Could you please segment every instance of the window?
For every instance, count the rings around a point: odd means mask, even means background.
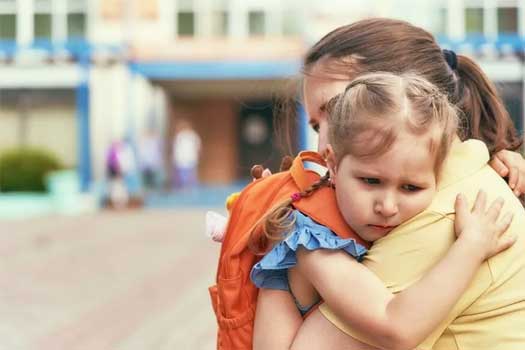
[[[516,34],[518,31],[518,9],[515,7],[510,7],[506,8],[498,8],[497,14],[498,18],[498,33],[512,34]]]
[[[484,32],[483,27],[484,29],[483,12],[483,8],[466,8],[465,11],[465,16],[466,34],[481,34]]]
[[[86,15],[83,13],[69,13],[67,16],[67,34],[68,38],[84,38],[86,31]]]
[[[86,30],[87,20],[86,14],[87,10],[87,0],[67,0],[67,38],[85,38],[87,29]]]
[[[16,38],[16,15],[12,14],[0,14],[0,40],[15,40]]]
[[[51,39],[52,32],[51,15],[51,14],[35,14],[34,17],[34,36],[36,39],[40,39],[44,38],[47,39]]]
[[[195,16],[194,12],[179,12],[177,15],[177,32],[179,36],[193,36],[195,33]]]
[[[253,36],[264,35],[265,31],[265,15],[263,11],[253,11],[249,12],[249,34]]]
[[[520,82],[498,82],[498,87],[506,108],[508,111],[517,129],[520,134],[524,131],[523,118],[522,120],[523,112],[523,106],[522,102],[523,90],[523,84]]]

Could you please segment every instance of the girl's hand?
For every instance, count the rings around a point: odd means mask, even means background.
[[[508,177],[508,182],[515,195],[519,196],[525,193],[525,160],[520,153],[507,150],[501,150],[493,156],[489,164],[501,177]]]
[[[455,230],[458,240],[467,240],[466,242],[480,253],[483,261],[511,247],[516,242],[516,237],[502,236],[508,228],[512,221],[513,213],[507,213],[502,219],[498,219],[504,203],[502,198],[496,199],[486,210],[486,195],[484,191],[480,190],[476,198],[474,205],[470,211],[465,195],[460,194],[457,196],[455,206],[456,211],[455,226]]]

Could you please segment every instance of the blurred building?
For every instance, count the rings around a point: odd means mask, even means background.
[[[523,129],[525,2],[518,0],[432,0],[417,2],[405,0],[292,0],[286,1],[266,0],[0,0],[0,149],[19,144],[35,145],[48,148],[58,154],[66,164],[78,167],[84,188],[105,177],[105,155],[111,141],[125,138],[135,143],[147,128],[157,128],[164,136],[165,161],[169,163],[174,125],[178,119],[190,119],[203,140],[203,155],[199,171],[202,183],[229,183],[247,175],[251,164],[260,163],[275,167],[280,157],[278,146],[272,137],[274,100],[289,88],[289,79],[299,73],[301,58],[307,48],[324,34],[340,25],[371,16],[386,16],[404,19],[428,29],[438,37],[442,45],[474,56],[493,80],[500,85],[508,107],[518,127]],[[297,148],[314,147],[314,138],[303,121],[297,132]]]

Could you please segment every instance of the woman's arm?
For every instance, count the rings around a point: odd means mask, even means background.
[[[359,341],[345,334],[324,317],[317,309],[311,312],[305,320],[300,317],[290,293],[281,290],[261,289],[259,293],[255,322],[253,342],[253,350],[321,350],[328,349],[377,350],[377,348]]]
[[[342,251],[331,252],[320,250],[310,252],[302,250],[298,251],[298,266],[304,275],[308,277],[329,307],[359,335],[359,339],[378,347],[389,349],[410,349],[418,345],[447,315],[467,287],[482,261],[512,245],[515,240],[500,237],[510,223],[509,215],[499,222],[498,217],[502,205],[502,201],[495,201],[487,211],[485,207],[485,196],[481,193],[476,200],[473,211],[469,212],[464,199],[459,198],[456,204],[456,232],[462,234],[443,259],[420,280],[410,287],[396,295],[391,294],[377,277],[365,267],[354,260]]]
[[[253,350],[289,350],[297,331],[301,325],[303,320],[289,292],[280,290],[262,288],[259,291],[255,318],[253,342]]]

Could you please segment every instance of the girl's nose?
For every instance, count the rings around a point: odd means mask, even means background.
[[[398,212],[398,208],[397,203],[393,195],[387,194],[384,197],[377,200],[374,207],[374,210],[376,213],[385,217],[390,217],[395,216]]]

